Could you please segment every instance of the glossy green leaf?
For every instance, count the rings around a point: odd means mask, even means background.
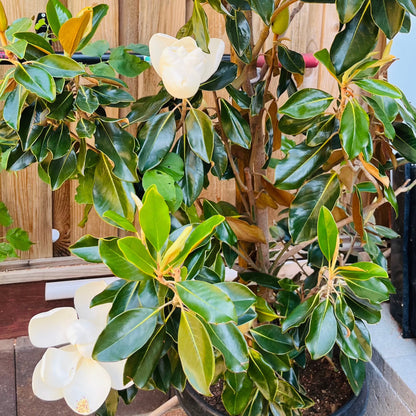
[[[315,125],[308,129],[307,133],[307,137],[306,141],[309,146],[317,146],[325,142],[331,138],[336,130],[338,125],[338,121],[333,114],[329,116],[326,116],[317,121]]]
[[[340,136],[343,147],[350,159],[352,159],[360,154],[366,147],[371,140],[371,136],[369,130],[369,118],[367,113],[361,106],[355,98],[347,103],[341,118],[340,129]]]
[[[336,318],[344,327],[350,331],[354,329],[355,324],[355,320],[353,311],[348,305],[343,295],[338,295],[336,299],[335,306],[335,314]]]
[[[250,4],[251,4],[252,9],[260,16],[266,25],[270,25],[270,20],[274,10],[274,1],[272,0],[251,0]]]
[[[398,3],[406,10],[410,13],[414,15],[416,15],[416,1],[414,0],[397,0]]]
[[[291,50],[285,46],[278,44],[278,57],[279,61],[284,68],[291,73],[295,73],[303,75],[305,70],[305,63],[302,55],[295,51]]]
[[[383,279],[376,278],[372,278],[367,280],[345,279],[348,286],[354,293],[354,294],[360,298],[369,300],[370,302],[375,304],[383,302],[388,300],[391,293],[392,293],[389,285],[386,285]]]
[[[398,122],[394,124],[395,135],[392,143],[396,150],[411,163],[416,163],[416,137],[413,131],[410,127],[403,123],[398,123]]]
[[[133,380],[136,386],[143,389],[147,384],[160,359],[163,349],[166,332],[166,328],[163,326],[158,329],[155,332],[145,345],[127,359],[124,372],[125,376]]]
[[[80,86],[77,93],[76,102],[77,107],[81,110],[89,114],[95,112],[100,104],[97,97],[94,93],[92,89],[86,87]]]
[[[246,407],[251,397],[251,393],[253,388],[253,382],[249,379],[245,373],[240,373],[238,374],[230,372],[225,373],[225,380],[226,382],[222,394],[222,401],[227,411],[230,415],[240,415]]]
[[[98,99],[100,104],[107,105],[115,106],[120,103],[123,105],[130,103],[134,101],[133,97],[126,91],[118,87],[111,85],[101,85],[99,86],[93,87],[93,90]]]
[[[49,102],[52,102],[55,98],[56,93],[56,89],[54,81],[52,77],[49,73],[42,69],[34,66],[28,65],[24,65],[19,64],[16,69],[14,73],[14,77],[17,82],[22,85],[28,90]]]
[[[7,39],[11,42],[15,41],[14,40],[14,34],[20,32],[25,32],[29,30],[32,26],[33,22],[31,18],[25,17],[23,17],[18,19],[11,23],[9,27],[7,28],[6,33]]]
[[[28,91],[21,85],[17,85],[9,94],[6,99],[3,110],[3,118],[9,126],[15,130],[19,130],[22,111],[24,105],[28,94]]]
[[[355,81],[355,84],[364,90],[372,94],[389,97],[391,98],[398,99],[402,97],[402,93],[398,88],[391,84],[383,80],[375,79],[363,79]]]
[[[374,20],[377,25],[384,33],[390,40],[399,32],[403,22],[404,16],[404,9],[394,0],[371,0],[371,10],[372,16]]]
[[[212,156],[214,145],[214,129],[211,120],[208,115],[201,111],[191,107],[185,119],[185,124],[188,142],[193,152],[205,162],[210,163]]]
[[[309,146],[304,143],[300,143],[289,151],[288,156],[278,162],[275,172],[275,186],[280,189],[286,190],[291,189],[295,189],[302,185],[316,170],[320,168],[325,161],[329,158],[331,150],[327,143],[322,143],[321,145],[314,147]]]
[[[337,34],[332,44],[330,51],[331,60],[335,68],[337,74],[341,74],[353,65],[366,57],[368,53],[372,51],[376,44],[378,35],[378,28],[372,19],[369,2],[366,2],[352,20],[347,23],[342,31]]]
[[[281,132],[288,135],[296,135],[306,131],[310,128],[316,125],[316,124],[321,118],[321,116],[318,116],[306,119],[299,119],[290,117],[284,114],[279,120],[279,124],[278,125]]]
[[[194,0],[193,11],[191,18],[192,26],[192,30],[196,40],[197,44],[205,53],[209,53],[209,45],[210,37],[208,27],[208,18],[199,0]]]
[[[183,151],[181,152],[184,162],[184,175],[182,179],[179,183],[183,193],[183,199],[185,204],[190,207],[200,195],[204,185],[204,180],[205,178],[203,161],[191,150],[189,146],[185,143]],[[140,154],[139,159],[140,161]]]
[[[116,212],[129,220],[133,220],[134,212],[133,204],[130,198],[130,193],[134,191],[133,185],[123,182],[112,174],[113,167],[108,159],[103,155],[101,155],[94,174],[93,196],[94,206],[98,214],[102,216],[106,212],[110,210]]]
[[[144,61],[139,57],[129,53],[124,46],[120,46],[112,49],[110,57],[108,61],[111,67],[115,69],[119,74],[129,77],[135,77],[142,73],[146,69],[150,68],[150,64]]]
[[[356,324],[351,332],[344,327],[339,327],[338,331],[337,342],[343,353],[349,357],[356,360],[369,361],[371,360],[372,352],[370,337],[368,330],[365,326],[361,321],[357,320],[357,326]]]
[[[214,215],[197,226],[194,229],[188,238],[182,251],[173,264],[177,265],[181,264],[189,254],[194,250],[208,237],[213,233],[216,227],[224,221],[224,217],[219,215]]]
[[[46,6],[46,11],[48,22],[55,36],[58,36],[59,31],[62,24],[66,22],[72,16],[69,10],[58,0],[49,0]]]
[[[144,308],[139,308],[126,311],[109,322],[106,327],[101,333],[98,338],[93,351],[93,357],[97,360],[107,362],[113,362],[122,360],[127,358],[142,347],[146,343],[153,333],[155,329],[157,321],[157,314],[154,309]]]
[[[323,49],[315,53],[314,56],[319,62],[323,64],[330,73],[334,75],[336,74],[336,71],[334,66],[331,60],[330,53],[326,48]],[[349,0],[344,0],[347,1]]]
[[[139,212],[139,222],[146,239],[151,243],[155,250],[159,252],[168,239],[170,231],[170,223],[169,208],[161,195],[157,191],[155,187],[151,187],[146,193],[143,199],[143,205]]]
[[[273,324],[265,324],[251,329],[250,332],[254,339],[257,344],[264,350],[271,353],[276,354],[285,354],[289,352],[294,348],[293,341],[290,335],[286,334],[283,334],[281,329],[277,326]]]
[[[118,239],[114,238],[112,239],[100,239],[99,244],[99,253],[102,260],[113,273],[116,276],[129,281],[140,281],[146,278],[140,268],[136,267],[132,262],[127,260],[124,254],[121,250],[118,244]]]
[[[186,376],[193,388],[202,394],[207,395],[211,394],[209,388],[214,376],[215,364],[213,348],[207,331],[199,319],[189,312],[182,310],[178,334],[178,351],[183,370]]]
[[[16,32],[18,33],[14,33],[14,37],[18,39],[26,41],[26,42],[45,53],[49,54],[53,54],[54,52],[53,48],[51,46],[46,39],[39,35],[35,33],[29,32]]]
[[[118,291],[116,295],[112,301],[112,305],[107,319],[111,320],[125,311],[135,309],[139,307],[138,291],[139,283],[132,281],[127,283]]]
[[[223,323],[237,320],[237,316],[235,308],[231,300],[222,290],[211,284],[203,281],[190,280],[175,284],[179,297],[184,304],[193,311],[204,318],[207,322],[216,323]]]
[[[40,124],[42,120],[42,107],[38,101],[36,101],[24,109],[21,115],[21,120],[20,128],[18,132],[22,144],[23,150],[28,150],[38,138],[42,134],[43,128]]]
[[[246,341],[243,335],[234,323],[230,322],[229,323],[217,324],[208,324],[206,327],[207,330],[213,345],[220,351],[224,358],[225,364],[228,370],[235,373],[245,372],[248,368],[249,361],[248,354],[248,349]]]
[[[157,169],[147,170],[142,179],[142,184],[145,191],[153,185],[155,185],[157,190],[164,199],[168,204],[176,201],[176,191],[175,182],[173,178],[169,175]]]
[[[312,314],[308,335],[307,335],[305,340],[307,348],[311,355],[311,358],[315,360],[322,357],[331,351],[335,343],[337,332],[337,325],[332,304],[328,298],[319,304],[314,310]]]
[[[59,158],[52,160],[49,166],[48,174],[49,173],[52,190],[56,190],[60,188],[66,180],[71,179],[76,172],[77,164],[77,159],[75,151],[71,150],[70,152],[63,156]]]
[[[256,298],[255,311],[256,312],[258,321],[262,323],[265,322],[271,322],[278,318],[278,316],[274,310],[271,305],[269,305],[265,299],[259,296]]]
[[[264,405],[264,399],[261,393],[258,389],[256,389],[253,397],[249,402],[247,406],[242,414],[242,416],[255,416],[262,415],[263,409],[267,405]]]
[[[91,300],[90,307],[95,307],[93,306],[101,305],[107,303],[111,303],[119,291],[126,283],[126,282],[121,279],[117,279],[111,283],[101,292],[97,295]]]
[[[237,75],[237,65],[230,62],[226,62],[222,61],[218,68],[210,78],[206,81],[200,85],[200,89],[208,91],[216,91],[224,88],[233,82]]]
[[[172,146],[176,131],[174,112],[168,112],[157,115],[147,122],[149,126],[145,140],[139,154],[139,169],[143,172],[156,166],[161,162]]]
[[[71,140],[70,133],[68,127],[64,124],[60,124],[56,130],[52,127],[49,128],[46,134],[45,140],[47,140],[47,147],[53,155],[54,159],[62,157],[66,155],[70,149],[72,141]]]
[[[36,158],[30,150],[24,151],[20,145],[19,145],[10,151],[7,160],[6,169],[9,171],[17,171],[25,168],[36,161]]]
[[[346,23],[350,21],[356,14],[360,9],[362,6],[364,2],[364,0],[337,0],[336,2],[336,6],[339,17],[341,23]]]
[[[249,24],[243,12],[238,11],[234,11],[234,16],[232,17],[226,16],[226,32],[231,44],[239,57],[242,57],[250,44],[251,32]]]
[[[134,151],[135,145],[135,141],[134,137],[116,123],[109,123],[101,122],[97,124],[95,134],[95,144],[97,148],[105,154],[112,160],[114,167],[112,171],[119,179],[130,182],[138,182],[137,169],[137,157]]]
[[[138,238],[132,237],[126,237],[118,240],[118,244],[120,249],[124,255],[127,260],[134,265],[144,273],[150,276],[154,276],[155,271],[156,267],[156,263],[152,256],[142,242]]]
[[[331,211],[340,195],[340,185],[336,174],[323,174],[316,177],[301,187],[291,205],[289,212],[289,230],[295,244],[296,243],[309,240],[315,237],[317,233],[317,226],[319,214],[322,206],[326,206]]]
[[[178,181],[183,177],[184,173],[184,162],[182,158],[178,154],[174,153],[168,153],[161,163],[157,166],[157,170],[164,172],[176,181]]]
[[[142,97],[136,101],[132,104],[130,113],[126,116],[128,117],[130,123],[136,123],[146,121],[148,120],[158,113],[163,106],[172,98],[165,89],[161,89],[156,95],[152,96],[148,96]]]
[[[47,117],[56,120],[64,120],[69,114],[73,108],[74,97],[71,91],[65,91],[57,96],[54,102],[48,106],[50,111]]]
[[[265,273],[255,272],[245,272],[241,273],[240,271],[239,275],[243,280],[247,282],[251,282],[252,281],[257,283],[261,286],[262,286],[278,290],[281,288],[279,283],[280,279],[273,275],[270,275]]]
[[[234,282],[222,282],[215,285],[219,288],[230,298],[234,305],[236,310],[237,316],[240,316],[247,312],[247,311],[256,301],[256,295],[246,286],[240,283]]]
[[[298,326],[305,322],[312,313],[317,306],[319,302],[319,296],[315,295],[307,298],[306,300],[293,309],[283,322],[282,325],[282,331],[285,332],[290,329]]]
[[[378,101],[377,101],[371,97],[362,97],[369,105],[373,109],[375,117],[383,124],[384,128],[384,132],[387,138],[393,140],[395,134],[395,130],[388,115],[386,113],[384,107],[380,105]]]
[[[248,374],[256,386],[267,400],[271,401],[275,398],[277,391],[277,377],[274,373],[274,371],[264,360],[259,352],[253,349],[250,349],[250,366],[249,364]]]
[[[333,100],[334,98],[332,95],[320,90],[312,88],[305,88],[290,96],[290,98],[280,107],[279,112],[294,118],[305,119],[317,116],[325,111]]]
[[[227,137],[232,143],[240,146],[244,148],[249,149],[251,145],[251,136],[250,127],[248,123],[240,114],[237,109],[225,100],[221,98],[221,121],[224,132]]]
[[[338,247],[338,241],[339,235],[337,226],[335,221],[330,211],[324,206],[322,206],[319,214],[317,231],[319,247],[326,258],[331,263]]]
[[[355,395],[358,395],[361,390],[366,376],[366,367],[364,362],[359,360],[354,360],[349,358],[344,354],[340,353],[340,363],[343,370],[346,375],[350,385]]]
[[[357,280],[368,280],[374,277],[384,278],[388,278],[388,274],[387,271],[378,265],[370,262],[359,262],[343,267],[339,267],[337,270],[338,274],[348,279]]]
[[[352,291],[348,290],[348,294],[345,295],[345,299],[348,305],[352,310],[355,316],[360,319],[364,320],[370,324],[374,324],[380,321],[381,315],[381,309],[380,305],[376,305],[372,304],[365,299],[361,299],[355,295]]]
[[[76,129],[77,136],[81,138],[90,138],[94,135],[96,128],[96,124],[93,122],[89,120],[84,118],[80,118],[77,124]]]
[[[99,240],[91,235],[87,234],[80,238],[77,242],[70,246],[70,251],[77,256],[88,262],[96,263],[100,263],[102,262],[101,258],[99,254],[98,247]]]
[[[68,57],[61,55],[52,54],[42,57],[33,64],[45,70],[52,76],[58,78],[72,78],[85,72],[84,67],[79,63]]]
[[[92,28],[90,32],[85,36],[79,44],[77,50],[81,50],[87,45],[94,35],[101,21],[106,15],[108,11],[109,7],[107,4],[99,4],[95,6],[93,6],[93,11]]]

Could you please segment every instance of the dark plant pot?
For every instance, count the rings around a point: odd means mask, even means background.
[[[218,411],[203,400],[202,396],[196,392],[193,388],[187,385],[183,392],[176,391],[179,401],[188,416],[226,416],[225,414]],[[366,380],[362,389],[358,396],[353,395],[352,399],[330,416],[363,416],[367,407],[368,395],[368,384]]]

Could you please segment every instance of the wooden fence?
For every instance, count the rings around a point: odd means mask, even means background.
[[[21,253],[21,259],[37,259],[64,256],[68,255],[68,246],[84,234],[88,233],[98,236],[114,235],[115,229],[105,223],[93,213],[84,229],[77,226],[83,216],[83,207],[73,202],[77,184],[73,181],[62,186],[58,191],[52,192],[49,187],[38,178],[36,165],[29,168],[15,174],[4,172],[0,175],[0,198],[8,207],[14,219],[14,225],[26,229],[35,244],[28,253]],[[185,23],[192,13],[192,0],[102,0],[98,2],[110,4],[110,10],[94,38],[108,40],[111,47],[133,43],[147,43],[153,33],[160,32],[175,35],[178,29]],[[312,53],[329,46],[338,28],[333,5],[305,4],[299,12],[286,36],[291,39],[290,46],[299,52]],[[10,22],[22,16],[28,17],[35,16],[40,12],[45,11],[47,0],[2,0]],[[153,71],[147,71],[136,79],[127,80],[132,95],[138,97],[155,93],[157,84],[160,80]],[[332,92],[336,86],[331,78],[326,76],[322,67],[306,70],[304,87],[313,86]],[[226,38],[223,18],[212,13],[207,6],[211,36]],[[230,189],[215,181],[210,188],[209,197],[215,200],[227,199]],[[92,0],[63,0],[64,4],[74,13],[87,6],[97,2]],[[52,245],[52,228],[59,230],[60,239]],[[260,32],[261,22],[253,30]]]

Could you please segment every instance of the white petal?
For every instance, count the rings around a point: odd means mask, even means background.
[[[91,321],[98,325],[103,329],[106,323],[108,313],[111,307],[111,304],[106,304],[100,305],[90,308],[91,301],[95,296],[103,291],[108,285],[103,281],[94,281],[80,287],[76,292],[74,298],[75,308],[78,314],[79,318]]]
[[[150,57],[152,65],[160,77],[161,75],[159,69],[159,65],[160,57],[164,49],[177,41],[177,39],[166,34],[156,33],[151,38],[149,42],[149,47]]]
[[[170,45],[171,47],[178,48],[184,48],[188,53],[196,49],[199,49],[195,40],[191,37],[187,36],[180,39],[175,38],[175,42]]]
[[[41,371],[42,361],[39,361],[34,370],[32,378],[32,389],[34,394],[39,398],[46,401],[51,401],[58,400],[63,398],[63,392],[61,388],[57,388],[49,385],[44,382],[41,376]]]
[[[85,415],[94,413],[105,401],[111,389],[111,378],[107,372],[97,361],[86,359],[81,359],[79,366],[72,383],[64,388],[64,398],[70,408],[78,414]]]
[[[170,67],[164,69],[162,79],[165,87],[169,93],[174,97],[182,99],[191,97],[195,95],[199,88],[201,81],[200,74],[192,69],[187,68],[181,67]]]
[[[211,38],[209,44],[210,54],[205,54],[205,60],[206,64],[204,68],[204,72],[201,75],[201,83],[202,83],[209,79],[212,74],[216,71],[222,59],[224,52],[225,48],[225,44],[221,39],[215,38]]]
[[[116,390],[122,390],[127,388],[133,384],[132,381],[127,384],[124,384],[123,379],[124,365],[125,367],[126,359],[121,361],[113,362],[100,362],[103,368],[107,371],[111,378],[112,384],[112,388]]]
[[[66,335],[66,330],[73,322],[77,320],[77,314],[74,308],[68,307],[61,308],[56,308],[46,312],[35,315],[30,321],[28,327],[29,337],[31,342],[34,346],[42,348],[54,346],[66,343],[68,342]]]
[[[77,370],[77,366],[82,356],[78,352],[66,351],[62,349],[52,348],[48,348],[40,362],[41,364],[40,375],[45,384],[52,387],[59,388],[63,388],[71,383]]]

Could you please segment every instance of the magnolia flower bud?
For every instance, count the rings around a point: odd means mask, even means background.
[[[194,39],[190,37],[185,37],[179,40],[173,37],[159,33],[152,36],[149,43],[150,55],[152,64],[157,73],[162,79],[166,89],[172,96],[182,99],[192,97],[198,91],[200,84],[208,80],[212,74],[216,71],[221,61],[224,51],[225,46],[223,40],[212,38],[209,43],[209,54],[203,52],[197,45]]]

